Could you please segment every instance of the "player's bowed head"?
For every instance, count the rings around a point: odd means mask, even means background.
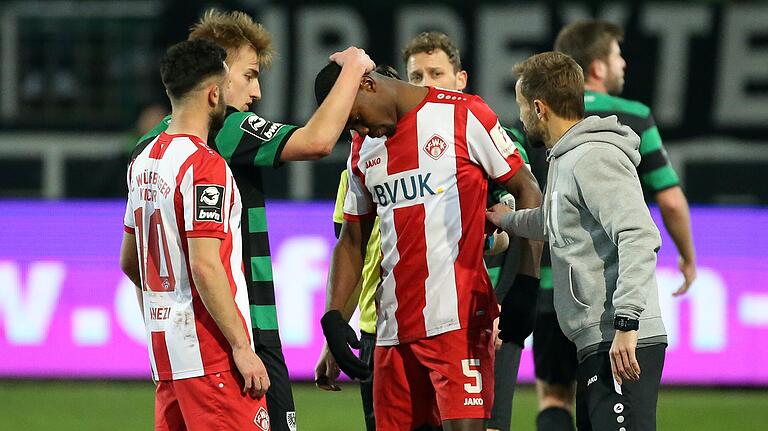
[[[356,131],[360,135],[375,138],[386,136],[390,137],[395,134],[397,122],[406,112],[414,107],[425,97],[427,90],[376,72],[371,72],[364,75],[361,79],[359,88],[345,128]],[[319,72],[315,81],[315,93],[318,104],[322,103],[328,95],[341,72],[341,67],[331,62]]]

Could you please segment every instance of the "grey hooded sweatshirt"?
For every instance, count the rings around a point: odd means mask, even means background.
[[[548,184],[542,207],[516,211],[505,216],[501,227],[512,234],[522,237],[548,241],[551,253],[554,289],[554,304],[559,323],[565,335],[576,344],[580,361],[592,353],[608,350],[615,334],[613,325],[615,316],[624,316],[639,320],[638,346],[667,342],[659,305],[656,277],[656,254],[661,244],[660,236],[645,203],[636,169],[640,161],[639,138],[629,127],[620,125],[615,115],[605,118],[590,116],[576,124],[562,136],[549,152]]]

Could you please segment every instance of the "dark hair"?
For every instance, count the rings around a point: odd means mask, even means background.
[[[556,115],[566,119],[580,119],[584,117],[584,78],[582,69],[571,57],[559,52],[546,52],[533,56],[514,66],[513,73],[521,79],[520,89],[523,97],[532,105],[535,98],[544,101]]]
[[[381,65],[377,65],[373,72],[377,73],[393,79],[401,80],[400,76],[396,69],[389,65],[383,64]]]
[[[555,41],[554,49],[570,56],[581,66],[584,71],[588,71],[593,60],[606,60],[610,54],[612,40],[622,43],[624,36],[624,30],[617,25],[603,20],[584,20],[575,22],[561,29]]]
[[[341,66],[334,62],[329,62],[317,75],[315,81],[314,88],[317,104],[320,105],[326,99],[332,88],[335,84],[341,72]],[[380,65],[376,67],[372,73],[376,73],[393,79],[401,80],[401,79],[398,73],[393,67],[386,65]]]
[[[408,60],[413,54],[424,53],[431,54],[438,49],[445,52],[456,73],[462,70],[460,55],[459,50],[450,38],[445,33],[434,31],[429,32],[423,32],[411,40],[402,51],[402,56],[403,62],[407,65]]]
[[[330,92],[341,72],[341,66],[334,62],[330,62],[317,74],[314,86],[315,94],[318,105],[321,105]]]
[[[197,39],[180,42],[170,47],[160,61],[160,68],[162,81],[172,100],[177,100],[182,98],[203,81],[211,76],[225,73],[224,61],[226,57],[226,51],[208,39]]]

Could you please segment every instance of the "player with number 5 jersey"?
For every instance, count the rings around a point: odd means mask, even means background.
[[[492,407],[494,349],[491,324],[499,312],[492,286],[483,262],[487,177],[506,185],[522,205],[536,205],[541,197],[534,179],[511,140],[502,129],[494,112],[478,96],[431,87],[418,87],[374,73],[364,76],[347,127],[357,132],[348,163],[349,187],[344,208],[345,220],[334,254],[329,279],[330,299],[322,323],[329,348],[342,370],[354,377],[365,376],[365,367],[347,350],[348,328],[340,313],[359,280],[363,246],[371,232],[374,215],[380,218],[381,244],[381,283],[377,291],[377,338],[374,363],[374,406],[377,431],[409,430],[442,425],[447,429],[480,430]],[[320,103],[339,74],[339,66],[329,65],[317,75],[315,92]],[[533,256],[521,266],[531,276],[538,275]],[[365,136],[384,139],[363,140]]]

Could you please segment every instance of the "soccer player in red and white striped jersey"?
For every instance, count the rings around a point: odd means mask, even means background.
[[[230,170],[221,156],[207,146],[205,139],[211,126],[223,121],[226,107],[221,91],[226,82],[225,51],[210,41],[197,40],[180,43],[170,48],[161,62],[161,74],[173,106],[173,118],[166,132],[162,133],[135,158],[128,170],[129,195],[124,222],[125,233],[121,251],[121,267],[136,285],[146,326],[153,378],[157,382],[155,410],[156,430],[270,430],[264,395],[269,385],[265,367],[253,350],[246,284],[241,256],[242,248],[240,221],[242,206],[240,195]]]
[[[347,126],[357,132],[348,164],[349,188],[345,205],[345,220],[334,254],[329,280],[329,311],[322,320],[329,347],[341,368],[350,375],[363,370],[346,355],[351,353],[343,340],[348,327],[339,314],[358,281],[363,250],[371,228],[370,218],[379,215],[382,240],[381,284],[377,292],[377,344],[375,355],[374,405],[377,430],[410,430],[426,425],[444,425],[447,429],[481,430],[492,406],[494,349],[491,328],[499,309],[483,261],[486,192],[488,176],[505,185],[524,207],[536,206],[541,198],[537,184],[514,146],[500,126],[496,114],[477,96],[431,87],[417,87],[373,73],[363,77]],[[321,101],[337,76],[339,67],[330,65],[318,74],[315,91]],[[533,277],[539,276],[534,245],[521,266],[521,272]],[[383,137],[387,140],[362,140],[363,136]]]

